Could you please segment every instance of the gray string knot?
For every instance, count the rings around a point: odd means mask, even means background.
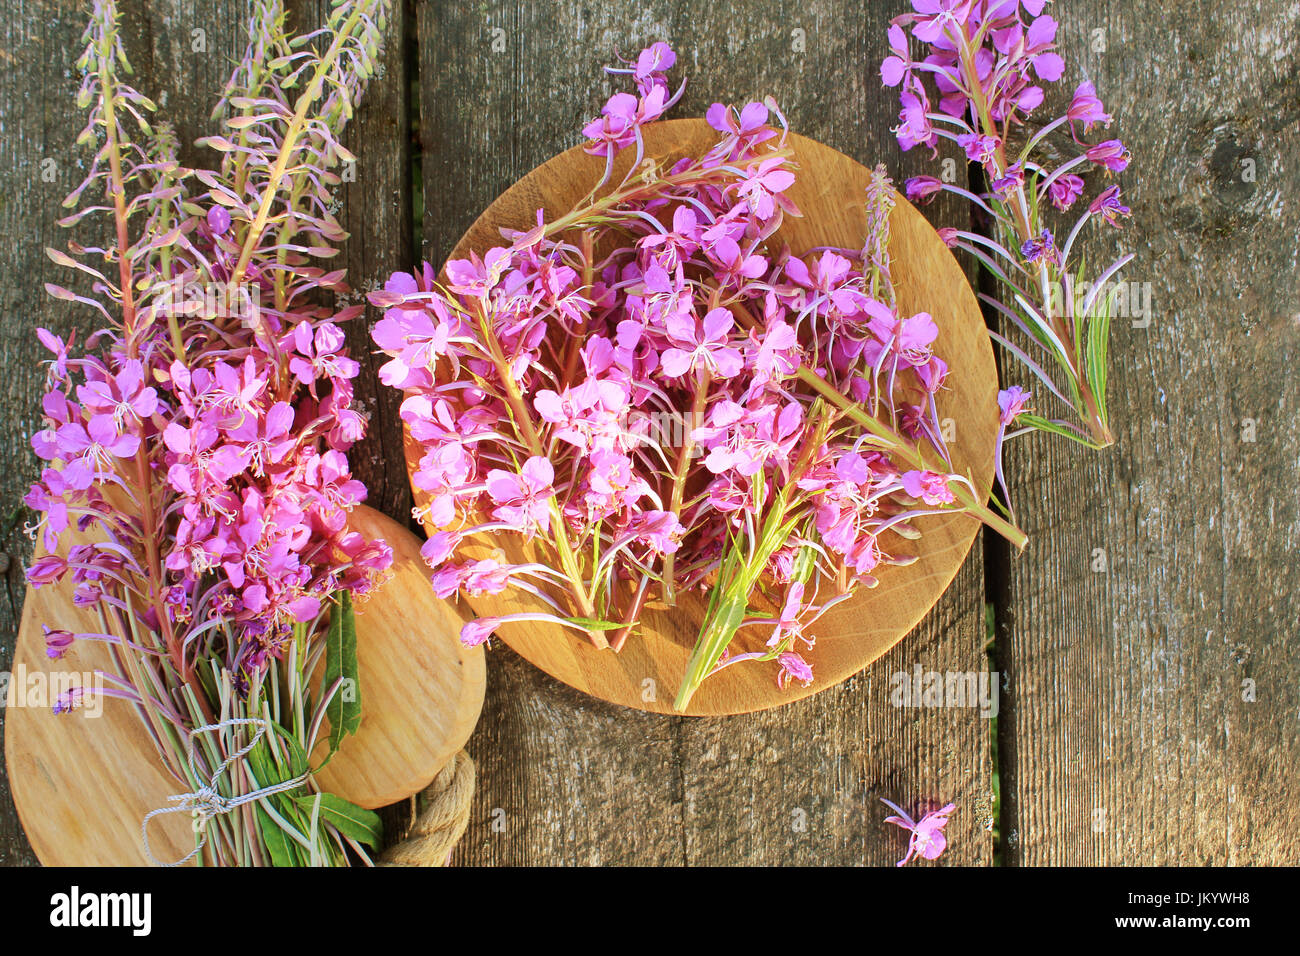
[[[171,795],[166,800],[176,805],[156,809],[147,814],[142,821],[142,834],[146,855],[157,866],[170,867],[183,865],[202,851],[207,842],[207,823],[214,817],[227,814],[248,803],[260,800],[301,786],[310,777],[309,773],[241,795],[228,797],[217,791],[216,782],[235,762],[243,759],[256,745],[268,730],[269,724],[264,718],[229,718],[214,724],[205,725],[191,730],[186,740],[187,762],[194,777],[201,775],[195,762],[195,737],[202,733],[221,730],[228,727],[252,725],[258,728],[247,744],[224,759],[213,772],[206,783],[190,793]],[[191,814],[195,831],[203,834],[192,851],[179,860],[169,863],[158,860],[151,851],[148,834],[149,823],[155,816],[183,812]]]

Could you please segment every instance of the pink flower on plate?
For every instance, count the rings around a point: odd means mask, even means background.
[[[499,506],[491,513],[499,520],[519,527],[531,536],[541,526],[550,521],[550,504],[555,494],[552,484],[554,480],[554,468],[546,457],[534,456],[527,460],[519,473],[498,469],[489,470],[486,481],[486,489],[493,502]]]
[[[43,629],[47,655],[51,659],[58,659],[62,657],[74,642],[75,638],[71,632],[61,629],[52,629],[47,625],[42,624]]]
[[[947,842],[943,829],[947,824],[949,815],[956,810],[955,804],[949,803],[939,809],[926,814],[919,822],[914,821],[909,815],[889,800],[882,798],[881,801],[893,810],[896,815],[885,818],[885,822],[895,824],[911,833],[906,856],[895,864],[902,867],[917,855],[930,860],[936,859],[946,848]]]
[[[462,627],[461,636],[462,643],[466,646],[471,647],[481,645],[489,639],[500,622],[498,618],[490,617],[485,617],[468,622]]]
[[[931,356],[931,347],[938,336],[937,325],[929,313],[921,312],[906,318],[901,317],[887,306],[875,300],[867,300],[865,310],[869,317],[868,327],[881,344],[898,354],[903,361],[914,367],[926,364]],[[869,346],[866,352],[869,361],[874,363],[880,351],[876,348]]]
[[[744,365],[741,352],[727,345],[728,335],[734,324],[734,318],[728,309],[718,308],[707,312],[702,324],[690,316],[672,315],[667,320],[666,325],[669,336],[677,347],[670,348],[661,353],[661,373],[670,378],[680,377],[701,366],[705,367],[715,376],[728,379],[738,375]]]
[[[784,167],[785,159],[776,158],[763,161],[748,170],[745,178],[737,187],[737,194],[746,199],[753,214],[760,220],[766,221],[774,215],[779,196],[795,183],[795,175]],[[789,204],[787,199],[783,205]]]
[[[955,499],[949,485],[947,476],[931,471],[913,471],[905,472],[902,476],[902,482],[904,489],[908,495],[929,505],[949,504]]]
[[[777,678],[778,687],[784,689],[786,685],[791,679],[800,681],[805,687],[811,684],[814,678],[811,666],[798,654],[793,652],[783,652],[777,658],[781,668]]]

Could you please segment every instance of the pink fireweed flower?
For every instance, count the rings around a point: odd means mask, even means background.
[[[70,631],[59,629],[51,629],[48,625],[42,624],[47,656],[51,659],[59,659],[64,655],[74,642],[74,636]]]
[[[60,692],[52,709],[54,714],[65,714],[70,713],[82,704],[87,690],[82,686],[78,685],[64,691]]]
[[[1051,203],[1059,211],[1067,211],[1081,195],[1085,186],[1084,180],[1079,176],[1072,174],[1065,174],[1058,177],[1049,184],[1048,192]]]
[[[1120,140],[1109,140],[1090,147],[1085,153],[1088,160],[1107,169],[1112,172],[1121,172],[1127,168],[1131,160],[1131,156],[1128,150]]]
[[[904,473],[901,477],[903,488],[909,496],[932,506],[948,504],[954,502],[954,496],[949,486],[949,480],[947,476],[931,471],[922,471],[914,470]]]
[[[359,363],[343,354],[345,335],[339,327],[331,323],[321,323],[313,329],[310,323],[302,322],[296,327],[293,337],[293,343],[298,355],[290,360],[290,369],[302,384],[312,387],[319,378],[352,379],[359,373]]]
[[[747,255],[743,253],[738,243],[729,237],[722,237],[708,247],[709,256],[720,266],[718,277],[722,282],[740,284],[746,279],[754,279],[766,274],[768,267],[767,258],[754,254]]]
[[[1089,212],[1093,215],[1100,216],[1107,224],[1119,228],[1121,218],[1127,218],[1131,213],[1131,209],[1120,202],[1121,191],[1119,186],[1113,185],[1104,190],[1090,205]]]
[[[744,179],[735,186],[737,194],[748,201],[750,210],[759,220],[765,221],[773,217],[782,194],[795,183],[795,175],[785,167],[785,159],[775,158],[761,162],[749,168]]]
[[[825,297],[836,312],[846,315],[858,313],[868,303],[868,296],[860,289],[860,277],[855,274],[850,260],[832,251],[826,251],[818,258],[808,262],[796,257],[789,258],[785,265],[786,274],[796,283]]]
[[[1054,236],[1050,230],[1044,229],[1040,234],[1025,241],[1021,247],[1021,255],[1030,263],[1048,262],[1060,265],[1060,253],[1055,244]]]
[[[238,426],[226,431],[226,435],[241,449],[241,458],[255,475],[261,475],[267,468],[280,463],[296,446],[296,438],[291,435],[295,414],[293,407],[286,402],[277,402],[261,416],[246,416]]]
[[[658,83],[663,82],[663,75],[675,65],[677,58],[675,53],[668,44],[662,41],[658,41],[640,51],[634,66],[633,77],[639,89],[644,93]]]
[[[49,554],[36,559],[26,571],[26,581],[35,588],[60,580],[67,571],[67,560],[56,554]]]
[[[77,396],[82,405],[94,414],[109,416],[117,429],[121,430],[128,421],[140,422],[153,415],[158,406],[157,394],[154,388],[145,385],[143,366],[138,360],[129,360],[123,364],[122,369],[117,375],[103,380],[95,380],[77,387]]]
[[[933,43],[941,40],[947,31],[957,31],[962,29],[971,15],[973,5],[971,0],[912,0],[912,6],[916,12],[913,18],[913,35],[924,43]]]
[[[547,458],[537,456],[527,459],[519,473],[496,469],[489,471],[486,480],[486,489],[491,499],[497,506],[492,513],[496,519],[519,528],[531,537],[540,527],[550,522],[550,506],[556,494],[552,485],[555,476],[553,467]]]
[[[1012,386],[999,392],[997,399],[999,410],[1000,423],[1004,426],[1011,424],[1019,414],[1024,411],[1031,397],[1031,393],[1018,386]]]
[[[890,87],[898,86],[910,73],[911,62],[906,35],[899,25],[892,23],[887,32],[891,55],[881,62],[880,73],[883,84]]]
[[[1024,169],[1022,163],[1015,163],[1007,169],[1004,175],[992,181],[991,186],[994,193],[1004,200],[1009,198],[1014,191],[1019,189],[1024,185],[1025,177]]]
[[[448,278],[448,287],[452,292],[477,298],[484,298],[494,289],[510,263],[510,250],[503,247],[495,247],[488,250],[481,260],[473,251],[468,260],[449,260],[445,266]]]
[[[69,354],[72,338],[66,344],[62,338],[43,328],[37,328],[36,333],[39,340],[55,357],[50,362],[50,374],[55,382],[67,379]],[[47,393],[47,395],[53,395],[59,393]]]
[[[919,176],[905,180],[905,194],[908,200],[915,202],[927,202],[944,189],[944,184],[938,178],[931,176]]]
[[[1081,124],[1085,133],[1098,123],[1109,126],[1113,119],[1111,115],[1104,112],[1102,101],[1098,97],[1093,83],[1086,81],[1079,84],[1075,92],[1067,114],[1072,127],[1076,123]]]
[[[629,522],[625,534],[634,540],[649,547],[653,552],[660,554],[671,554],[678,551],[684,530],[677,516],[668,511],[648,511],[635,515]]]
[[[900,867],[905,865],[916,856],[929,860],[934,860],[940,856],[946,847],[947,841],[944,828],[948,822],[948,818],[956,809],[955,804],[950,803],[937,810],[928,813],[918,822],[891,801],[881,798],[881,802],[893,810],[895,815],[885,818],[885,822],[894,824],[910,832],[907,854],[895,864]]]
[[[799,623],[799,615],[803,606],[804,585],[800,582],[795,582],[790,586],[785,604],[778,619],[772,635],[767,642],[767,646],[773,647],[790,637],[801,637],[802,629]]]
[[[610,379],[589,378],[581,386],[566,389],[562,395],[550,390],[539,391],[533,401],[534,408],[542,420],[557,425],[556,437],[586,452],[600,448],[611,449],[622,439],[621,417],[630,404],[626,385]]]
[[[997,137],[974,133],[968,133],[957,136],[957,144],[963,148],[968,159],[986,166],[993,161],[1001,144]]]
[[[913,366],[925,365],[931,358],[930,347],[938,337],[938,328],[930,313],[922,312],[906,318],[901,317],[882,303],[873,300],[866,303],[866,311],[870,318],[867,324],[870,330],[882,344],[898,355],[903,361]]]
[[[777,135],[776,131],[767,125],[770,110],[763,102],[749,102],[738,111],[721,103],[713,103],[706,112],[706,121],[716,130],[724,134],[724,139],[710,152],[710,159],[733,161],[740,156],[751,154],[758,145],[771,139]]]
[[[741,353],[728,345],[729,334],[736,321],[728,309],[720,308],[709,311],[701,322],[690,316],[673,316],[668,319],[667,332],[674,346],[662,352],[660,359],[663,374],[671,378],[680,377],[703,367],[716,377],[731,378],[739,373],[744,364]]]
[[[755,373],[758,386],[794,375],[798,368],[799,341],[795,329],[782,320],[778,319],[769,324],[760,341],[756,331],[751,332],[751,367]]]
[[[64,470],[63,475],[71,484],[80,472],[72,466],[78,463],[86,469],[86,474],[111,472],[115,459],[134,457],[140,444],[139,435],[121,432],[112,415],[98,415],[89,420],[84,427],[73,421],[59,428],[57,434],[59,446],[69,464]],[[82,488],[90,486],[87,481]]]
[[[777,658],[780,668],[777,678],[778,687],[783,690],[790,680],[796,680],[806,687],[810,685],[814,679],[812,668],[797,652],[782,652]]]
[[[901,124],[893,129],[902,150],[908,151],[917,145],[925,145],[933,150],[939,138],[929,119],[930,105],[924,94],[916,91],[908,91],[899,96],[902,107],[899,116]]]
[[[479,646],[490,638],[500,622],[498,618],[486,617],[467,622],[462,628],[461,633],[462,644],[469,647]]]

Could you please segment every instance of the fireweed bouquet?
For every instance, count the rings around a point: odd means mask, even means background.
[[[1050,431],[1099,448],[1113,443],[1106,404],[1109,329],[1118,288],[1110,285],[1133,255],[1122,255],[1088,283],[1084,264],[1074,265],[1070,256],[1085,225],[1094,218],[1116,228],[1129,213],[1117,184],[1109,184],[1085,204],[1086,182],[1080,174],[1092,169],[1107,175],[1126,170],[1131,156],[1121,141],[1112,139],[1086,145],[1077,136],[1112,121],[1090,82],[1078,84],[1065,114],[1034,128],[1028,118],[1045,100],[1044,84],[1061,80],[1065,63],[1054,47],[1058,23],[1043,12],[1046,0],[913,0],[914,12],[897,17],[887,32],[891,53],[880,66],[883,83],[900,89],[901,112],[896,134],[902,150],[926,146],[936,155],[939,140],[951,141],[981,173],[989,189],[978,194],[930,175],[907,180],[907,198],[922,202],[945,190],[970,201],[993,235],[949,228],[942,231],[949,245],[966,251],[995,277],[1007,300],[981,293],[981,299],[1012,324],[1028,347],[1040,349],[1045,359],[1037,360],[997,331],[989,333],[1073,413],[1073,419],[1050,419],[1020,411],[1016,423],[1024,428]],[[1051,133],[1068,128],[1072,154],[1053,164],[1045,157]],[[1073,222],[1056,229],[1051,219],[1082,207]],[[1029,394],[1018,388],[1010,400],[1023,406]],[[923,55],[912,56],[913,39]]]
[[[69,227],[98,215],[112,222],[111,240],[102,247],[74,243],[51,258],[92,277],[90,296],[50,285],[54,297],[90,304],[104,320],[79,354],[45,329],[37,333],[53,354],[35,451],[47,464],[27,497],[46,551],[27,572],[34,588],[71,579],[77,605],[96,614],[99,632],[74,634],[45,627],[49,657],[60,658],[73,641],[102,641],[116,664],[102,692],[134,704],[166,768],[186,792],[144,819],[145,850],[154,815],[183,811],[194,816],[195,846],[185,860],[224,865],[347,864],[379,840],[378,817],[316,786],[311,756],[326,738],[330,757],[361,720],[351,599],[373,589],[392,560],[389,548],[348,531],[347,513],[366,493],[349,472],[347,450],[364,434],[365,418],[350,406],[358,364],[345,356],[339,323],[358,313],[315,305],[319,293],[342,290],[344,274],[321,267],[345,236],[329,209],[338,163],[352,158],[338,139],[373,69],[389,5],[381,0],[336,0],[323,30],[289,35],[279,0],[255,3],[247,47],[217,107],[225,130],[203,142],[222,155],[216,170],[183,169],[170,128],[149,119],[155,105],[123,80],[131,70],[120,44],[116,3],[97,0],[85,38],[79,101],[90,113],[80,142],[96,149],[88,176],[66,201]],[[73,710],[85,688],[60,699],[58,710]]]
[[[416,515],[436,530],[423,549],[440,596],[523,593],[538,610],[472,620],[461,633],[465,643],[480,643],[504,622],[538,620],[583,632],[597,648],[620,648],[649,599],[670,605],[685,588],[709,591],[708,611],[674,704],[681,711],[707,676],[743,661],[774,661],[778,683],[813,680],[802,650],[814,642],[810,626],[828,607],[874,582],[881,567],[906,564],[921,516],[965,512],[1023,546],[1024,535],[985,501],[989,492],[955,470],[939,425],[935,398],[949,370],[932,349],[941,331],[930,315],[900,313],[891,284],[888,223],[894,192],[879,169],[867,193],[867,238],[862,248],[790,250],[776,238],[785,216],[800,214],[786,194],[797,179],[785,119],[771,98],[735,110],[716,103],[706,116],[718,139],[711,150],[667,164],[645,157],[642,129],[677,101],[665,76],[676,55],[658,42],[616,72],[631,76],[636,93],[617,92],[584,131],[588,152],[605,160],[605,173],[578,207],[523,232],[501,231],[506,244],[448,263],[441,283],[427,263],[419,274],[396,274],[370,300],[385,311],[372,336],[390,358],[381,380],[407,392],[401,414],[422,453],[412,481],[428,498]],[[731,647],[738,630],[758,627],[768,636],[764,650],[739,653]],[[615,157],[626,149],[633,157],[628,175],[614,182]],[[512,542],[486,557],[466,553],[488,539]],[[1010,395],[1000,436],[1023,404]]]

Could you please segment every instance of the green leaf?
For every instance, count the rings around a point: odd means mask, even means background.
[[[1091,317],[1088,324],[1086,348],[1086,363],[1088,371],[1088,377],[1101,419],[1105,423],[1108,418],[1106,410],[1106,390],[1108,370],[1108,344],[1110,327],[1116,290],[1111,290],[1097,306],[1095,314]]]
[[[281,778],[286,780],[300,776],[308,771],[310,767],[309,757],[298,739],[286,729],[277,724],[272,723],[271,725],[281,739],[288,747],[290,759],[289,771]]]
[[[377,813],[361,808],[334,794],[322,793],[313,795],[293,797],[294,802],[305,812],[310,814],[319,800],[319,818],[335,827],[341,834],[375,849],[382,843],[382,822]]]
[[[1016,423],[1042,431],[1060,435],[1073,440],[1088,447],[1097,447],[1092,441],[1077,431],[1061,424],[1032,414],[1023,413],[1016,417]]]
[[[269,855],[273,866],[280,867],[290,867],[298,865],[298,855],[293,844],[281,828],[259,804],[255,804],[257,818],[263,844]]]
[[[340,592],[338,602],[331,613],[327,638],[324,686],[329,689],[341,678],[344,682],[331,697],[327,707],[327,715],[331,724],[330,741],[331,753],[337,751],[345,734],[354,734],[360,726],[361,716],[360,691],[356,653],[356,635],[354,614],[349,591]]]
[[[566,621],[584,629],[600,631],[616,630],[627,626],[626,624],[599,620],[590,618],[576,617],[565,618]]]

